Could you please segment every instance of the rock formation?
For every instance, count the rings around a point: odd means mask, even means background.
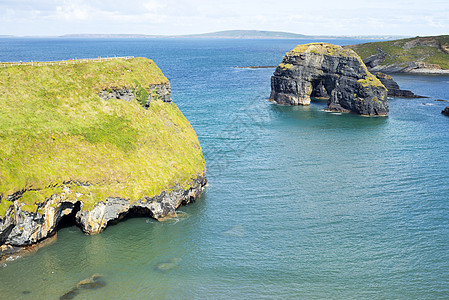
[[[448,116],[449,116],[449,107],[445,107],[445,108],[446,109],[442,110],[442,114]]]
[[[312,97],[329,97],[328,104],[328,110],[332,111],[349,112],[371,116],[388,114],[387,90],[379,80],[369,72],[360,57],[352,50],[325,43],[311,43],[313,44],[300,45],[286,54],[282,62],[276,69],[271,79],[271,94],[270,99],[280,104],[293,105],[309,105]]]
[[[35,244],[53,235],[61,223],[67,222],[78,225],[86,234],[96,234],[105,229],[108,224],[118,221],[127,215],[145,215],[159,220],[174,215],[179,205],[191,203],[200,196],[207,182],[204,158],[196,134],[189,123],[171,100],[169,82],[153,62],[144,58],[135,58],[97,62],[81,62],[74,64],[50,64],[46,66],[13,66],[0,69],[0,76],[9,79],[0,84],[0,99],[3,107],[15,116],[15,122],[10,122],[10,116],[0,114],[0,123],[5,130],[0,139],[0,256],[14,252],[24,246]],[[36,104],[40,109],[36,115]]]
[[[387,95],[388,96],[392,97],[413,98],[425,98],[425,97],[417,95],[416,95],[412,92],[408,90],[404,90],[400,89],[400,88],[396,81],[394,81],[393,77],[389,75],[380,72],[376,72],[375,75],[382,83],[387,89],[388,90]]]

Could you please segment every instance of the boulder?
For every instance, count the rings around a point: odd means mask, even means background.
[[[384,116],[388,114],[387,89],[374,75],[370,73],[360,57],[353,50],[326,43],[313,43],[299,46],[285,54],[282,62],[276,69],[271,79],[271,92],[270,99],[280,104],[289,105],[310,105],[311,98],[329,96],[327,111],[349,112],[370,116]]]
[[[449,116],[449,106],[447,107],[443,110],[442,109],[442,114],[448,116]]]

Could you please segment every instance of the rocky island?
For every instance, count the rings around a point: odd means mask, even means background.
[[[384,116],[388,114],[387,90],[380,80],[370,73],[360,57],[353,50],[326,43],[310,43],[312,44],[299,45],[285,55],[282,62],[276,69],[271,79],[271,92],[270,99],[280,104],[289,105],[310,105],[311,97],[329,98],[327,111],[349,112],[369,116]]]
[[[370,71],[376,72],[395,73],[399,72],[408,73],[449,74],[449,35],[443,35],[441,36],[417,37],[390,41],[376,42],[353,45],[344,47],[352,49],[360,55]]]
[[[86,234],[96,234],[105,229],[108,224],[115,222],[128,214],[144,215],[159,219],[173,215],[180,204],[188,204],[199,197],[206,183],[204,158],[195,131],[171,99],[169,82],[153,61],[145,58],[120,58],[108,60],[96,60],[17,64],[4,64],[0,71],[0,253],[11,248],[35,244],[54,234],[62,221],[76,223]]]

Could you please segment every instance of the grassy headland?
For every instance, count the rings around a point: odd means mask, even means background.
[[[422,63],[431,65],[435,68],[440,68],[444,70],[449,69],[449,35],[441,35],[443,36],[421,37],[410,38],[390,41],[368,43],[348,46],[346,46],[354,50],[361,56],[363,60],[373,55],[379,54],[383,54],[384,58],[379,60],[378,65],[383,66],[395,65],[400,66],[404,66],[408,63]]]
[[[145,58],[133,58],[96,62],[92,61],[73,64],[60,63],[37,66],[17,65],[0,68],[0,216],[4,216],[7,208],[13,204],[10,196],[24,194],[17,200],[27,211],[38,211],[37,203],[69,186],[72,196],[83,202],[85,209],[109,197],[119,197],[135,201],[145,196],[152,197],[177,184],[188,185],[190,181],[205,170],[205,163],[196,133],[174,103],[152,101],[147,111],[140,105],[138,96],[154,92],[148,89],[150,84],[168,83],[167,79],[153,61]],[[132,89],[138,98],[130,102],[114,99],[106,101],[97,96],[99,92],[110,89],[119,89],[124,87]]]

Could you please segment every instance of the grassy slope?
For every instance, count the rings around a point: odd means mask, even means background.
[[[411,61],[422,61],[431,64],[436,64],[445,69],[449,69],[449,54],[442,52],[439,48],[428,46],[417,46],[410,49],[403,49],[404,44],[418,38],[408,38],[399,40],[380,42],[376,42],[349,46],[354,50],[364,59],[369,56],[378,53],[378,47],[388,54],[385,60],[381,65],[387,65],[395,63],[403,63]],[[443,36],[438,36],[419,39],[435,39],[442,45],[449,48],[449,38],[448,34]]]
[[[153,61],[143,58],[97,62],[79,63],[74,65],[30,66],[14,66],[0,69],[0,193],[3,197],[0,207],[0,217],[12,203],[4,198],[22,189],[36,189],[40,191],[27,191],[19,201],[27,205],[29,211],[38,210],[34,203],[41,202],[50,195],[61,191],[61,184],[68,181],[87,182],[93,185],[86,187],[73,184],[71,188],[81,194],[86,209],[109,196],[118,196],[134,201],[144,196],[154,196],[177,183],[186,186],[191,179],[204,171],[205,164],[201,149],[195,132],[175,104],[153,101],[147,111],[135,100],[130,103],[120,100],[102,101],[97,95],[99,91],[110,88],[134,88],[168,81]]]

